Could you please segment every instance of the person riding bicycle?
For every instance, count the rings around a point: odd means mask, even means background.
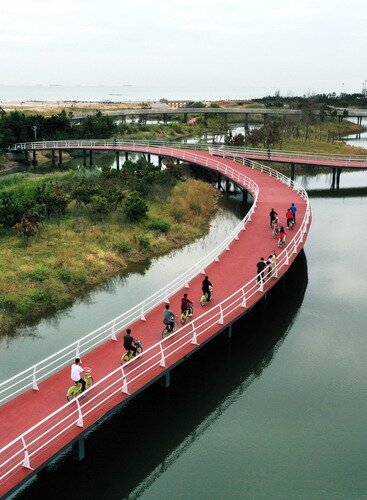
[[[84,392],[86,387],[86,382],[83,377],[82,375],[84,375],[88,373],[79,365],[83,362],[81,362],[80,358],[76,358],[74,363],[72,364],[71,369],[71,378],[73,382],[77,385],[81,384],[82,388],[82,392]]]
[[[132,337],[131,333],[131,329],[127,329],[125,334],[124,337],[124,341],[123,345],[129,355],[130,351],[135,358],[138,348],[136,344],[137,340]]]
[[[169,308],[169,304],[166,304],[165,307],[163,323],[167,326],[169,332],[172,332],[174,327],[175,321],[175,315]]]
[[[189,315],[192,314],[193,302],[188,299],[187,293],[186,292],[181,300],[181,313]]]
[[[202,290],[204,295],[207,295],[207,301],[210,301],[211,299],[211,289],[213,286],[211,282],[209,280],[208,276],[205,276],[204,280],[202,282]]]
[[[278,214],[277,213],[274,209],[275,208],[272,208],[269,214],[270,220],[270,227],[274,227],[273,226],[274,221],[278,218]]]
[[[293,213],[289,207],[286,213],[287,227],[293,226],[294,222],[293,217]]]

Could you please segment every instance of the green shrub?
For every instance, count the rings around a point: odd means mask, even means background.
[[[146,214],[148,210],[148,206],[139,193],[135,191],[131,191],[126,197],[124,201],[124,210],[126,217],[129,222],[138,222],[145,218]]]
[[[10,294],[2,294],[4,295],[0,295],[0,308],[2,308],[12,313],[15,309],[16,311],[17,301],[17,297],[14,296]]]
[[[149,223],[147,227],[152,230],[157,231],[162,233],[167,234],[170,229],[170,223],[166,221],[160,220],[156,219],[158,220],[153,220]]]
[[[113,244],[112,248],[118,253],[123,254],[127,254],[131,252],[132,250],[132,245],[130,242],[126,241],[120,241],[122,242],[117,242]]]
[[[138,236],[138,240],[140,248],[143,251],[149,251],[151,248],[151,243],[147,235],[142,234]]]
[[[43,267],[37,267],[39,268],[35,268],[29,275],[29,277],[32,281],[41,282],[42,282],[48,279],[50,275],[50,271]]]
[[[73,272],[68,269],[59,269],[58,272],[60,279],[66,282],[71,282],[73,278]]]

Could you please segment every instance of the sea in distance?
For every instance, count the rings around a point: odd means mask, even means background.
[[[201,88],[196,86],[191,87],[185,86],[157,86],[129,83],[114,86],[58,85],[0,85],[0,103],[19,101],[109,101],[113,102],[128,101],[142,101],[157,100],[164,98],[171,100],[213,100],[250,99],[275,93],[276,88],[266,87],[251,87],[237,86],[229,87],[225,86],[222,88],[217,85],[210,87],[206,86]]]

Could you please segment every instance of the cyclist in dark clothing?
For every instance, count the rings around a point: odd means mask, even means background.
[[[269,214],[270,218],[270,227],[273,227],[273,222],[277,219],[278,215],[276,211],[272,208]]]
[[[257,281],[260,282],[264,281],[264,271],[267,266],[266,261],[265,263],[264,257],[261,257],[260,261],[257,264],[257,272],[258,276],[257,277]]]
[[[190,308],[192,311],[192,305],[193,305],[192,301],[189,300],[186,293],[185,293],[182,299],[181,300],[181,313],[186,313],[186,311],[189,311],[190,314]]]
[[[204,280],[202,282],[202,290],[204,295],[206,294],[208,298],[207,297],[207,301],[210,301],[211,299],[211,287],[213,286],[211,282],[209,281],[208,276],[205,276]]]
[[[137,348],[135,342],[136,342],[134,338],[132,337],[130,328],[129,330],[128,328],[124,337],[124,347],[129,353],[129,351],[132,352],[133,356],[136,356],[137,350]]]

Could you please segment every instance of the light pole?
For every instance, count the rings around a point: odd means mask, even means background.
[[[32,126],[32,128],[34,132],[34,138],[36,142],[37,139],[37,126]]]

